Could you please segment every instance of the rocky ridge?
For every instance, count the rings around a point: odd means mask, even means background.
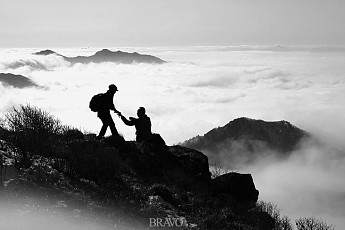
[[[247,215],[251,209],[255,208],[259,193],[255,187],[253,179],[250,174],[231,173],[212,179],[209,170],[208,158],[201,152],[181,146],[170,146],[166,148],[161,148],[148,143],[122,142],[109,137],[101,142],[94,140],[91,136],[80,136],[69,137],[68,144],[69,155],[62,156],[61,160],[56,159],[52,161],[49,157],[32,156],[33,165],[27,169],[22,167],[16,180],[4,178],[6,182],[5,191],[16,189],[29,191],[26,186],[30,183],[30,188],[44,188],[44,192],[48,189],[54,194],[58,191],[66,191],[72,194],[77,184],[92,184],[92,193],[102,196],[106,194],[107,199],[117,199],[114,197],[122,197],[119,199],[133,199],[133,204],[139,210],[145,210],[135,214],[135,219],[139,219],[139,225],[148,227],[148,216],[182,218],[185,222],[184,229],[192,229],[210,224],[203,221],[209,210],[231,209],[235,219],[240,220],[240,216]],[[6,157],[10,156],[11,149],[6,147],[5,141],[2,141],[1,152],[3,156],[6,151]],[[58,162],[66,162],[63,170]],[[69,208],[72,204],[67,202],[63,205]],[[53,202],[54,206],[49,209],[60,206]],[[17,156],[12,153],[13,159]]]

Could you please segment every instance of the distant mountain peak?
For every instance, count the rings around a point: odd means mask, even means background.
[[[266,121],[259,119],[254,119],[246,117],[240,117],[231,121],[226,125],[223,127],[238,125],[252,125],[257,127],[260,126],[264,129],[272,129],[273,127],[284,129],[289,128],[297,130],[306,134],[306,132],[293,125],[289,122],[284,120],[276,121]]]
[[[114,52],[109,50],[110,49],[103,49],[101,50],[96,52],[94,55],[109,55],[114,53],[121,52],[121,51]]]
[[[246,117],[241,117],[229,122],[229,123],[222,127],[214,128],[202,136],[196,136],[180,144],[182,145],[206,153],[211,159],[213,154],[214,155],[225,152],[232,156],[238,156],[242,154],[264,154],[268,151],[273,151],[284,155],[289,153],[298,148],[300,142],[305,138],[309,138],[310,136],[307,132],[293,125],[287,121],[266,121],[253,119]]]
[[[44,50],[34,53],[36,55],[44,55],[57,54],[56,52],[48,49]]]

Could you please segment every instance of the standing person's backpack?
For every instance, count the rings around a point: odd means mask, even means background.
[[[97,112],[102,108],[103,100],[103,95],[105,94],[101,93],[100,94],[94,95],[91,99],[90,104],[89,102],[89,107],[93,112]]]

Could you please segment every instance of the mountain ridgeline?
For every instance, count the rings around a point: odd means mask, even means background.
[[[298,148],[301,141],[311,137],[306,131],[302,130],[286,121],[280,121],[270,122],[242,117],[229,122],[226,126],[213,129],[202,136],[196,136],[182,143],[183,146],[204,152],[211,160],[220,163],[225,158],[234,164],[250,162],[261,156],[266,155],[270,153],[284,157]]]
[[[83,64],[94,63],[99,63],[110,62],[120,64],[162,64],[167,62],[153,55],[148,55],[140,54],[136,52],[130,53],[119,51],[114,52],[107,49],[103,49],[90,56],[84,56],[70,57],[64,56],[51,50],[44,50],[34,53],[34,55],[39,55],[43,56],[54,55],[58,56],[62,58],[73,65],[79,63]],[[4,87],[8,87],[21,88],[34,87],[43,88],[38,85],[27,77],[10,73],[0,73],[0,82]],[[9,69],[16,69],[24,67],[28,67],[33,70],[38,70],[49,71],[49,68],[39,61],[35,60],[17,60],[12,63],[4,65]]]
[[[88,56],[66,57],[51,50],[44,50],[33,54],[38,55],[56,55],[61,57],[72,64],[81,63],[83,64],[94,63],[113,62],[121,64],[132,64],[136,63],[157,64],[162,64],[166,62],[166,61],[152,55],[140,54],[136,52],[132,53],[125,52],[119,51],[114,52],[107,49],[103,49],[103,50],[96,52],[94,55]]]

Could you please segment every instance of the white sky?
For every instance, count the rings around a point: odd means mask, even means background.
[[[276,44],[293,45],[345,45],[345,1],[341,0],[221,0],[214,1],[208,0],[104,0],[100,1],[92,0],[36,0],[32,1],[22,0],[0,0],[0,47],[78,47],[89,46],[93,47],[124,46],[157,46],[202,45]]]

